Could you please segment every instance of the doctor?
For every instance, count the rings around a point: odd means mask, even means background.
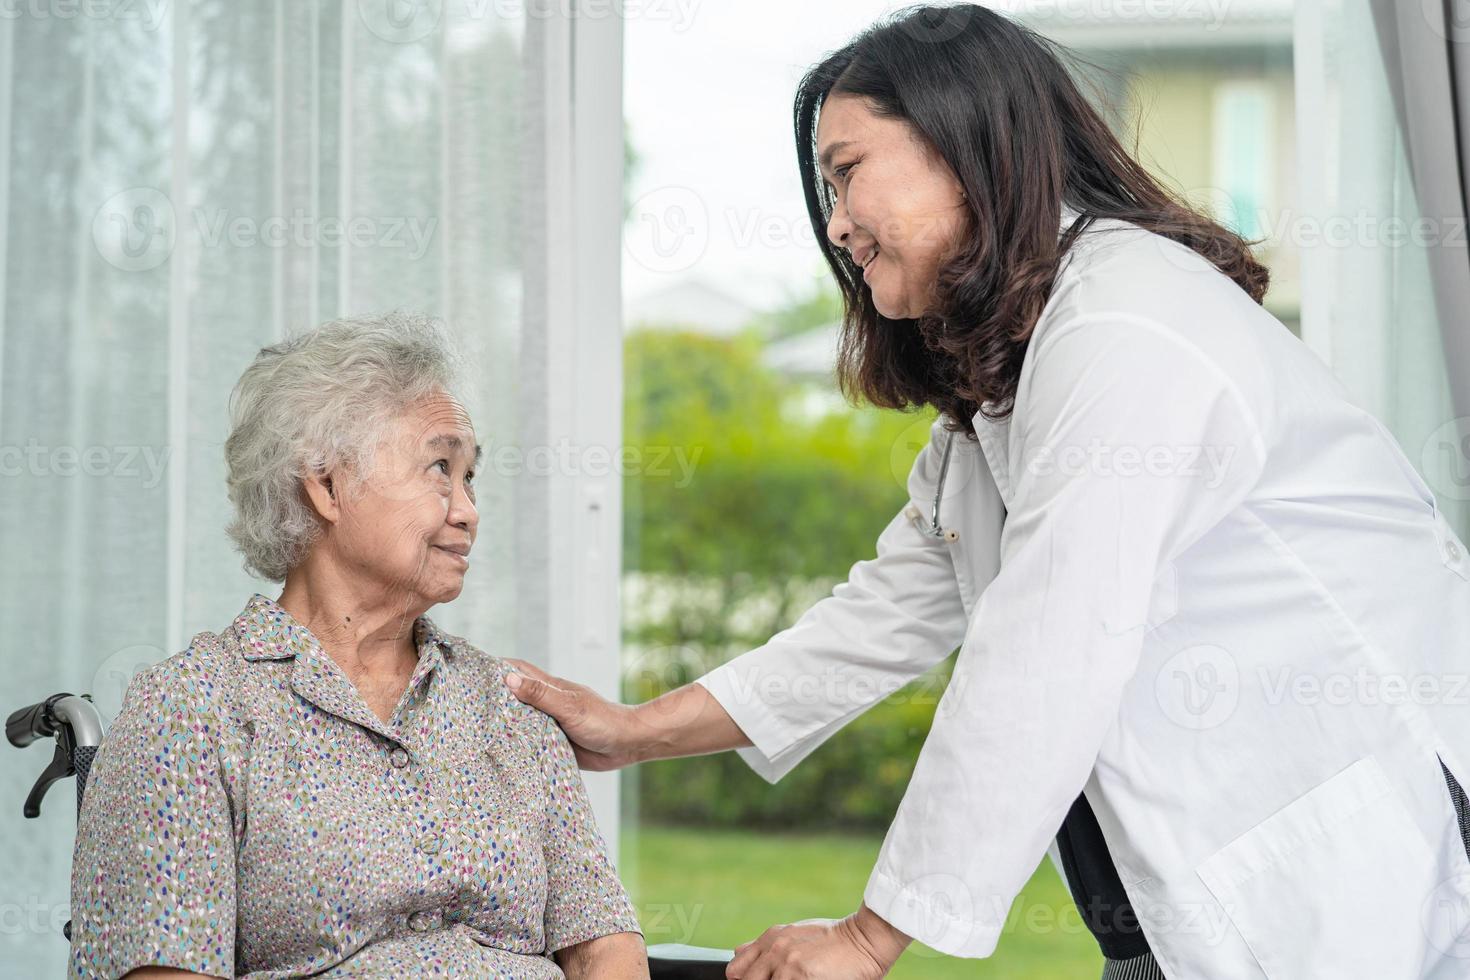
[[[638,707],[608,703],[586,688],[524,666],[515,693],[559,718],[589,770],[732,748],[774,782],[859,713],[960,648],[952,679],[856,912],[843,919],[776,927],[739,949],[728,976],[748,980],[879,978],[913,937],[954,956],[988,957],[1012,902],[1046,852],[1057,862],[1108,960],[1103,976],[1253,980],[1450,978],[1470,975],[1470,879],[1459,785],[1470,773],[1470,557],[1385,427],[1356,405],[1319,359],[1260,305],[1268,275],[1237,236],[1172,199],[1115,140],[1044,40],[978,5],[914,10],[868,31],[809,72],[795,97],[798,160],[811,216],[847,305],[839,374],[847,391],[884,407],[934,406],[941,414],[908,479],[908,502],[878,537],[877,553],[793,626],[692,684]]]

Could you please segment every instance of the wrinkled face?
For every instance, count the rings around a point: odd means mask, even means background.
[[[350,565],[353,575],[384,595],[405,597],[408,605],[430,605],[450,601],[460,594],[478,526],[473,479],[480,452],[469,416],[457,400],[446,395],[437,395],[424,400],[398,418],[378,445],[374,470],[349,501],[344,499],[334,547],[340,559]]]
[[[849,250],[870,289],[878,312],[892,319],[914,318],[933,310],[933,291],[939,269],[954,252],[965,228],[966,208],[958,178],[932,145],[907,121],[876,115],[862,97],[838,93],[828,96],[822,107],[816,130],[817,152],[823,176],[836,198],[826,232],[834,245]]]

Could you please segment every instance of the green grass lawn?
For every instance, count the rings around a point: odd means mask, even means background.
[[[643,826],[627,830],[622,837],[620,864],[649,944],[678,942],[726,949],[756,937],[769,926],[814,917],[841,917],[856,908],[882,840],[879,836],[795,835]],[[911,947],[888,976],[902,980],[976,978],[998,980],[1096,980],[1103,963],[1095,943],[1082,924],[1065,886],[1049,862],[1045,859],[1013,907],[996,953],[986,960],[957,960],[919,946]]]

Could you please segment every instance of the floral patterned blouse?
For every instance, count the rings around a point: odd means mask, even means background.
[[[401,977],[438,975],[517,978],[561,978],[550,952],[606,934],[641,931],[597,831],[570,745],[552,718],[516,700],[503,684],[507,665],[421,617],[413,625],[419,663],[389,722],[378,719],[310,631],[269,598],[256,594],[224,634],[199,633],[186,650],[135,678],[91,770],[81,812],[72,876],[72,977],[118,977],[148,964],[225,977]]]

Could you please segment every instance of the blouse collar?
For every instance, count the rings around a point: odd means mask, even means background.
[[[251,661],[288,659],[322,650],[320,643],[310,629],[299,622],[277,602],[256,592],[234,622],[242,644],[244,660]],[[435,650],[446,653],[453,652],[443,633],[427,616],[419,616],[414,623],[414,644],[421,661]]]

